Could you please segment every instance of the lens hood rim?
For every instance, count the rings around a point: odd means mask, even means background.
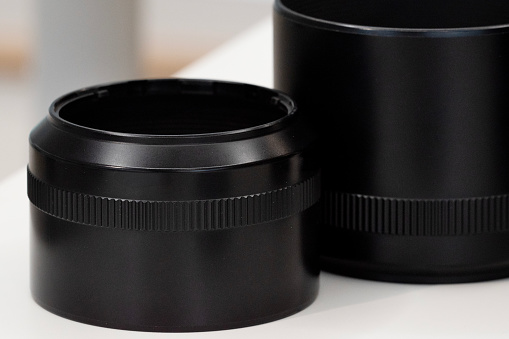
[[[425,37],[430,38],[432,37],[441,38],[497,34],[501,34],[509,32],[509,21],[507,24],[487,25],[467,27],[449,28],[413,28],[376,26],[356,24],[352,24],[336,21],[323,19],[313,16],[308,15],[292,9],[283,3],[286,0],[275,0],[274,6],[274,10],[279,14],[294,22],[319,29],[354,34],[380,36],[409,37]]]

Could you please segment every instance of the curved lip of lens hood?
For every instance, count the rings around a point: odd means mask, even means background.
[[[233,82],[196,79],[156,79],[152,80],[138,80],[106,84],[87,88],[67,94],[56,100],[51,104],[49,113],[54,123],[60,125],[113,137],[135,138],[143,143],[143,139],[166,139],[165,142],[175,140],[203,139],[209,137],[228,137],[274,127],[287,119],[297,111],[294,102],[285,94],[253,85],[241,84]],[[207,96],[230,98],[244,97],[246,106],[250,101],[263,100],[267,106],[279,107],[281,117],[260,123],[256,123],[251,126],[236,128],[226,127],[222,130],[210,132],[184,132],[174,129],[174,133],[141,132],[137,129],[133,132],[127,132],[111,130],[112,126],[104,128],[90,126],[86,123],[75,122],[72,113],[62,116],[64,111],[69,110],[69,105],[82,105],[88,101],[107,98],[111,96],[130,98],[128,96],[142,94],[147,97],[160,96],[180,96],[185,95],[202,97]]]
[[[99,326],[131,330],[167,332],[208,331],[251,326],[283,318],[299,311],[311,304],[317,296],[319,268],[316,230],[319,218],[320,170],[314,152],[316,134],[308,129],[291,98],[280,92],[257,86],[223,81],[176,79],[125,81],[92,87],[67,94],[53,103],[49,115],[30,133],[30,153],[28,171],[28,196],[31,202],[31,289],[34,300],[47,310],[70,319]]]
[[[53,102],[47,119],[59,130],[70,132],[63,137],[70,141],[86,140],[90,149],[110,144],[126,156],[97,159],[92,152],[71,152],[43,138],[38,138],[46,144],[31,143],[36,149],[73,162],[83,162],[101,166],[123,167],[143,169],[154,168],[173,170],[189,170],[241,165],[287,155],[296,144],[298,149],[305,147],[302,141],[293,140],[294,145],[290,145],[280,138],[272,140],[278,147],[269,147],[263,145],[248,157],[236,148],[247,151],[254,141],[262,143],[265,135],[283,129],[296,119],[297,108],[293,101],[284,93],[252,85],[223,81],[184,79],[156,79],[152,80],[137,80],[91,87],[68,94]],[[231,152],[221,157],[214,156],[212,149],[218,144],[231,144]],[[137,151],[142,153],[144,149],[160,153],[142,161],[136,157],[130,156],[128,152]],[[154,105],[164,106],[151,111],[150,104],[135,99],[140,95],[148,100],[157,101]],[[171,159],[164,155],[168,151],[179,152],[186,155]],[[201,108],[195,112],[186,107],[186,101],[198,100],[193,105]],[[109,107],[121,99],[127,101],[121,109]],[[263,115],[255,114],[260,109],[270,111]],[[215,115],[219,122],[209,119],[208,115]],[[153,149],[150,145],[161,145],[161,149]],[[171,118],[162,118],[166,111]],[[200,148],[203,152],[188,152]],[[119,145],[111,144],[115,140]]]
[[[274,9],[288,18],[306,25],[328,30],[368,35],[444,37],[468,36],[503,33],[509,31],[509,17],[503,13],[509,13],[509,3],[495,0],[476,1],[466,8],[463,0],[443,1],[439,0],[414,2],[396,0],[380,1],[361,0],[357,1],[343,0],[338,1],[320,0],[275,0]],[[498,16],[495,18],[483,18],[479,19],[480,13],[489,16]],[[449,17],[437,17],[438,14],[445,14]],[[380,15],[387,11],[387,15]],[[499,6],[498,10],[492,8]],[[460,10],[466,10],[463,14]],[[436,24],[437,19],[440,25]]]

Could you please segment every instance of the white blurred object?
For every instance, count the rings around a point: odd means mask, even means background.
[[[194,60],[229,40],[234,36],[260,21],[271,13],[273,0],[140,0],[140,27],[139,36],[140,48],[143,58],[143,72],[151,77],[163,77],[171,75]]]
[[[136,46],[137,39],[136,34],[137,27],[136,20],[137,0],[45,0],[36,2],[35,80],[38,99],[36,103],[39,108],[38,112],[41,117],[45,115],[50,104],[54,99],[66,93],[79,88],[105,82],[124,80],[134,78],[138,75],[138,54]]]
[[[273,87],[273,40],[272,17],[268,15],[265,19],[214,50],[208,53],[206,57],[198,60],[189,66],[180,71],[175,74],[176,77],[215,79],[238,82],[243,82],[266,87]]]

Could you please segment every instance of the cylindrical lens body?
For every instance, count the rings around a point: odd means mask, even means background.
[[[43,307],[59,315],[82,322],[114,328],[153,331],[194,331],[224,329],[252,325],[278,319],[301,310],[315,299],[318,287],[318,261],[316,231],[320,190],[318,165],[313,155],[315,135],[304,125],[292,100],[276,91],[248,85],[214,81],[170,79],[128,82],[95,87],[71,93],[55,101],[48,116],[31,132],[28,180],[28,194],[31,201],[31,288],[34,299]]]
[[[303,111],[313,117],[322,137],[321,156],[325,163],[323,173],[324,215],[321,251],[323,268],[334,272],[372,279],[411,282],[455,282],[491,279],[509,275],[509,138],[506,130],[509,120],[509,3],[505,1],[379,1],[277,0],[275,7],[275,87],[289,93],[299,104]]]

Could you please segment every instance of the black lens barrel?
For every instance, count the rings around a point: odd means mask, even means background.
[[[288,93],[298,102],[303,112],[312,116],[323,140],[320,148],[323,161],[323,206],[322,267],[327,270],[370,279],[410,282],[458,282],[491,279],[509,275],[509,138],[506,131],[509,124],[509,3],[505,1],[379,1],[277,0],[275,6],[275,87]]]
[[[305,308],[317,297],[319,269],[367,279],[417,283],[446,283],[479,281],[509,276],[509,142],[506,130],[509,125],[509,2],[496,0],[410,2],[402,0],[276,0],[274,10],[274,52],[275,90],[250,85],[219,81],[175,79],[129,81],[81,89],[57,99],[50,108],[50,114],[31,132],[27,185],[31,203],[30,256],[31,289],[34,300],[51,312],[80,322],[120,329],[170,332],[219,330],[253,325],[279,319]]]
[[[28,177],[28,193],[31,203],[31,288],[34,299],[43,307],[64,317],[91,324],[122,329],[153,331],[192,331],[224,329],[252,325],[278,319],[303,309],[315,299],[318,288],[317,234],[318,202],[320,196],[319,169],[313,151],[315,136],[308,130],[292,100],[276,91],[249,85],[215,81],[171,79],[126,82],[95,87],[74,92],[55,101],[48,116],[31,132]]]

